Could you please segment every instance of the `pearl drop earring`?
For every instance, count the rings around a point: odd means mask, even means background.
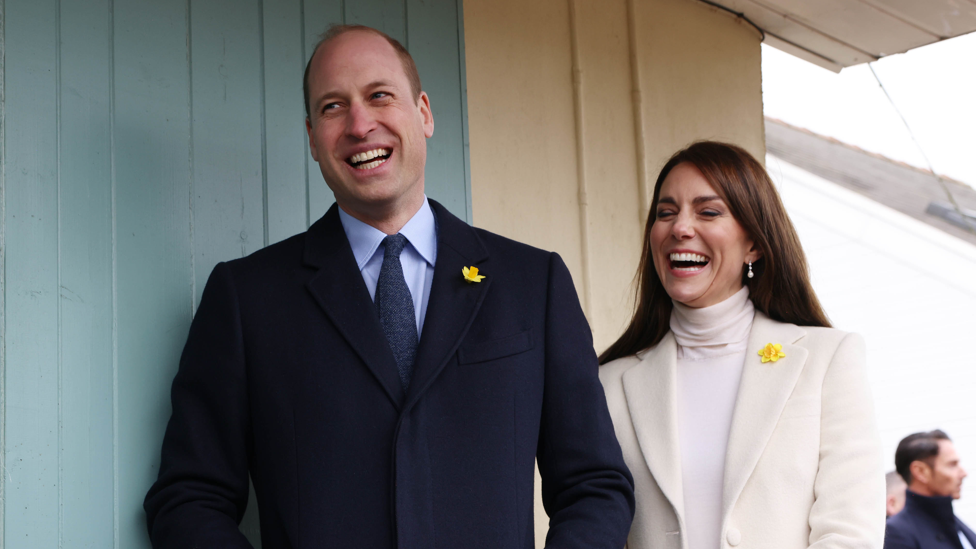
[[[754,275],[752,268],[752,263],[750,260],[748,263],[748,269],[747,278],[753,279]]]

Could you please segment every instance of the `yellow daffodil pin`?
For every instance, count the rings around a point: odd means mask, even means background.
[[[777,344],[767,343],[763,349],[758,352],[761,357],[762,364],[770,361],[775,362],[786,356],[782,349],[782,344]]]
[[[479,275],[479,269],[473,266],[469,267],[466,266],[462,268],[462,273],[464,278],[467,282],[472,283],[479,282],[486,277],[483,275]]]

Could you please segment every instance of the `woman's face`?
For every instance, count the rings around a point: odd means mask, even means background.
[[[734,218],[728,206],[717,194],[698,169],[689,163],[682,163],[671,170],[662,184],[655,217],[650,233],[652,257],[656,271],[668,295],[674,300],[688,306],[699,308],[720,303],[741,289],[743,268],[747,262],[757,260],[761,254],[738,221]]]

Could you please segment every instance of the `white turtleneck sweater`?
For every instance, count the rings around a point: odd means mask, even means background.
[[[689,549],[716,549],[721,546],[722,510],[722,495],[726,452],[734,407],[747,350],[747,345],[755,312],[746,286],[739,291],[718,305],[695,309],[675,302],[670,322],[677,344],[677,415],[684,505],[685,533]]]

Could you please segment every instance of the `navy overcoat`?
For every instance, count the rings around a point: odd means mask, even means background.
[[[976,548],[976,534],[954,515],[951,496],[941,497],[928,497],[906,490],[906,502],[902,511],[888,519],[886,527],[884,549],[964,549],[959,536],[964,535],[972,546]]]
[[[567,269],[559,257],[469,226],[431,199],[438,226],[438,250],[430,297],[411,384],[402,391],[395,362],[340,222],[336,205],[305,233],[214,268],[191,328],[172,389],[172,413],[163,442],[160,472],[145,501],[150,536],[156,548],[236,548],[249,546],[237,528],[247,503],[249,473],[257,494],[263,548],[496,549],[533,547],[533,462],[537,458],[543,481],[543,502],[551,520],[547,548],[619,548],[624,545],[634,512],[632,480],[622,458],[604,398],[590,332]],[[461,268],[476,265],[487,278],[478,283],[464,281]]]

